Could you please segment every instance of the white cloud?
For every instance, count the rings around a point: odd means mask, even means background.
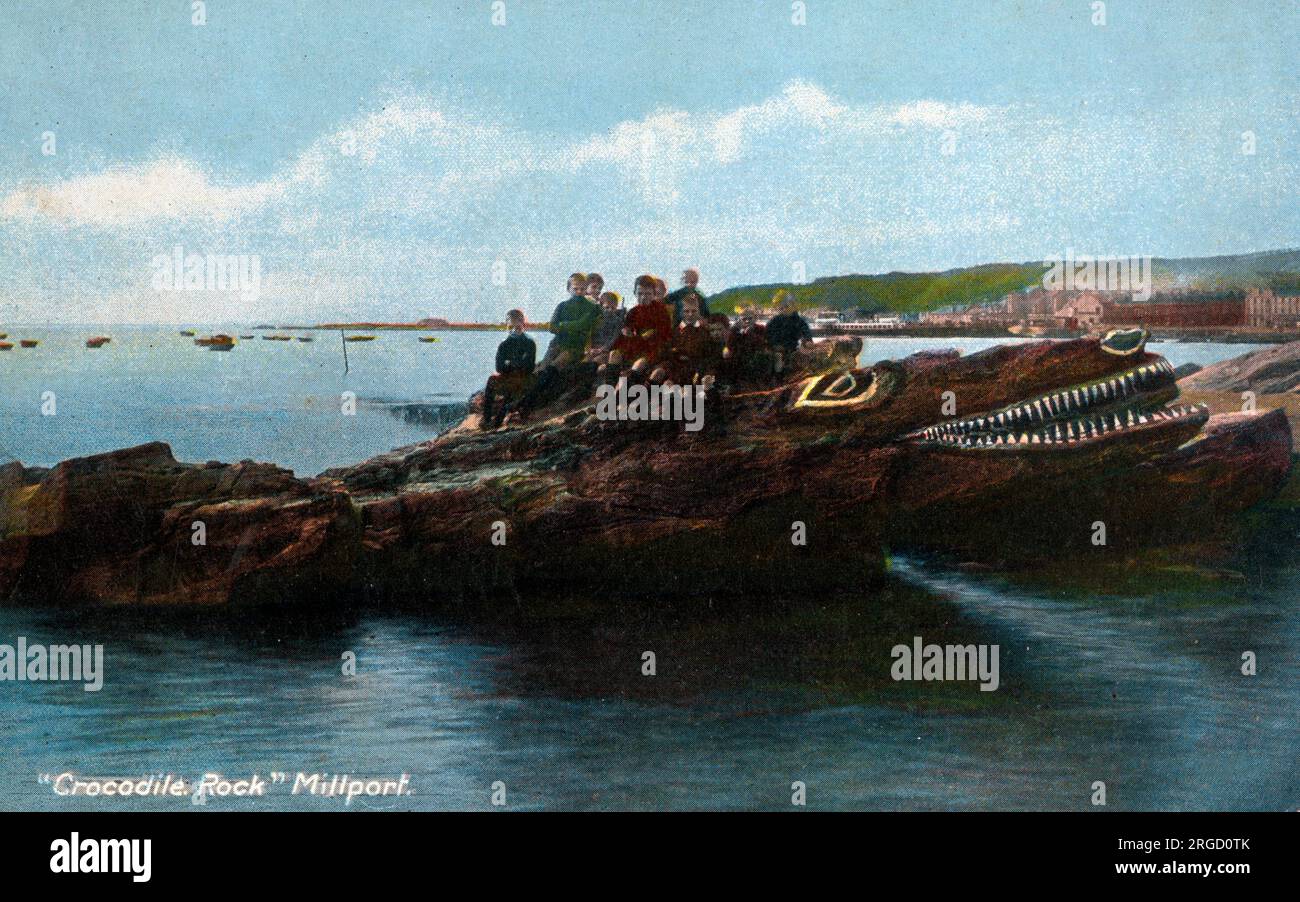
[[[803,81],[796,81],[787,85],[779,95],[757,105],[743,107],[715,119],[711,128],[716,158],[723,163],[733,162],[740,156],[748,140],[784,128],[807,130],[825,130],[843,119],[849,112],[849,108],[836,103],[817,86]]]
[[[169,157],[41,185],[23,184],[0,197],[0,268],[11,273],[5,303],[30,311],[61,310],[63,297],[103,295],[124,319],[199,319],[198,298],[146,296],[150,257],[183,243],[187,251],[258,254],[262,262],[262,297],[246,314],[254,319],[491,314],[515,305],[545,316],[572,269],[598,268],[622,291],[639,271],[675,272],[690,262],[703,265],[709,287],[789,278],[793,262],[805,263],[810,277],[838,272],[947,267],[997,259],[1034,260],[1067,246],[1124,249],[1146,242],[1153,254],[1197,248],[1150,243],[1150,235],[1217,236],[1224,225],[1261,223],[1260,235],[1294,231],[1295,213],[1278,212],[1296,166],[1266,143],[1258,159],[1240,158],[1223,110],[1109,110],[1082,119],[1022,106],[1002,108],[924,99],[902,104],[852,104],[809,82],[795,81],[761,102],[723,111],[659,109],[594,134],[567,137],[528,131],[416,96],[399,97],[319,138],[264,180],[236,182],[187,160]],[[1211,216],[1189,217],[1181,213],[1182,198],[1215,197]],[[941,132],[958,132],[954,154],[942,152]],[[493,282],[492,266],[507,263],[508,285]]]
[[[159,219],[183,220],[196,219],[222,220],[261,208],[271,201],[284,195],[291,182],[308,178],[306,163],[297,165],[287,179],[277,179],[240,186],[216,186],[194,162],[169,157],[138,166],[117,167],[92,175],[77,177],[49,186],[19,188],[0,200],[0,217],[16,220],[44,219],[62,224],[111,228]]]
[[[154,221],[224,221],[289,201],[296,188],[309,195],[328,191],[332,181],[364,187],[367,181],[411,179],[406,189],[395,194],[376,193],[377,206],[386,210],[415,198],[431,204],[434,196],[485,190],[494,184],[531,173],[580,172],[591,167],[612,166],[629,176],[645,200],[661,206],[680,199],[680,177],[684,171],[713,163],[729,164],[739,161],[754,144],[780,135],[778,140],[799,142],[811,135],[877,130],[884,124],[951,127],[988,118],[988,108],[923,101],[896,107],[878,106],[853,107],[837,102],[818,86],[795,80],[764,102],[721,114],[658,110],[641,119],[619,123],[603,134],[565,143],[461,115],[451,115],[421,98],[400,98],[316,141],[272,178],[243,184],[217,184],[197,163],[171,156],[46,185],[19,187],[0,200],[0,220],[37,221],[110,229]]]

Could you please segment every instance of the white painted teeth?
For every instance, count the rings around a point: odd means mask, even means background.
[[[1105,380],[1048,394],[989,415],[927,427],[913,434],[921,439],[956,447],[981,448],[1008,445],[1071,443],[1085,441],[1116,431],[1160,421],[1181,418],[1191,414],[1208,413],[1208,407],[1200,404],[1164,408],[1147,414],[1130,409],[1111,412],[1093,411],[1090,416],[1080,416],[1079,411],[1087,413],[1089,407],[1109,406],[1106,402],[1132,396],[1162,373],[1173,373],[1173,366],[1164,360],[1158,360]],[[1067,419],[1066,412],[1073,412],[1074,419]]]

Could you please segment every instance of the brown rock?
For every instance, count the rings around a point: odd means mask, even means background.
[[[14,470],[13,464],[0,474],[0,598],[49,602],[79,601],[108,604],[193,604],[273,602],[299,586],[314,585],[321,592],[343,576],[356,553],[358,522],[347,494],[335,486],[310,484],[271,464],[195,465],[177,463],[166,444],[154,443],[65,462],[48,471]],[[195,544],[196,524],[201,524],[202,544]]]
[[[1180,384],[1189,391],[1230,391],[1237,392],[1252,391],[1258,394],[1278,394],[1295,391],[1300,387],[1300,341],[1272,346],[1208,366],[1182,380]]]

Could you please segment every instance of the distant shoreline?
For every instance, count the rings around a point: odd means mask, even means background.
[[[873,337],[916,338],[972,338],[1038,340],[1049,339],[1073,339],[1095,334],[1085,330],[1047,330],[1040,333],[1013,333],[1001,328],[973,329],[967,327],[952,327],[915,325],[897,329],[881,330],[814,329],[813,334],[820,337],[854,335],[861,336],[865,342]],[[1252,331],[1208,328],[1179,330],[1165,329],[1152,329],[1149,341],[1156,342],[1250,344],[1284,344],[1300,340],[1300,332]],[[1137,326],[1102,327],[1102,332],[1111,328],[1137,328]]]
[[[452,322],[429,324],[409,323],[346,322],[348,323],[329,323],[309,325],[274,325],[262,324],[252,327],[254,331],[279,330],[356,331],[420,331],[424,332],[445,331],[506,331],[508,327],[502,323]],[[528,323],[525,328],[533,331],[546,329],[549,323]]]

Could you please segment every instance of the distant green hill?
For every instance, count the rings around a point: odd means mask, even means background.
[[[1300,250],[1291,249],[1248,254],[1193,258],[1157,258],[1152,262],[1158,288],[1163,288],[1170,284],[1185,285],[1207,290],[1220,289],[1236,289],[1267,286],[1282,287],[1295,284],[1300,274]]]
[[[727,313],[746,305],[771,306],[774,294],[782,288],[791,291],[799,308],[861,309],[869,313],[909,313],[995,302],[1010,292],[1041,285],[1045,267],[1041,262],[988,264],[933,273],[891,273],[875,275],[856,274],[826,277],[806,284],[776,283],[731,288],[709,297],[710,308]],[[1268,285],[1278,287],[1295,284],[1300,277],[1300,250],[1285,250],[1239,255],[1198,258],[1153,258],[1152,267],[1156,290],[1179,286],[1218,291]]]
[[[1008,293],[1041,283],[1044,267],[1040,264],[992,264],[937,273],[891,273],[879,275],[849,275],[821,278],[807,284],[779,283],[731,288],[709,298],[710,308],[725,312],[747,305],[769,306],[776,291],[787,288],[801,308],[861,309],[869,313],[892,312],[900,313],[928,311],[956,304],[965,305],[995,301]]]

